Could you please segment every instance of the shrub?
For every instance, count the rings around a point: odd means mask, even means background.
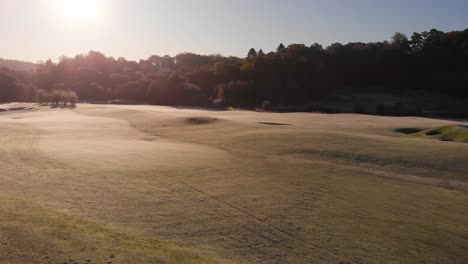
[[[387,114],[386,107],[384,104],[377,104],[376,107],[376,114],[379,115],[385,115]]]
[[[265,111],[268,111],[272,109],[272,102],[268,100],[267,100],[263,101],[263,102],[261,106],[261,109]]]
[[[418,116],[422,115],[422,111],[420,107],[416,105],[412,104],[405,104],[401,102],[397,102],[399,103],[394,104],[392,108],[392,112],[394,115],[401,116]]]
[[[365,113],[365,109],[363,105],[359,103],[355,103],[357,104],[354,104],[353,111],[354,113],[363,114]]]
[[[51,101],[50,94],[48,91],[40,89],[39,91],[38,89],[35,96],[36,100],[39,104],[48,103]]]
[[[77,103],[78,99],[76,92],[63,90],[58,90],[49,91],[43,90],[38,90],[36,93],[36,101],[41,104],[47,103],[46,104],[53,102],[55,106],[58,106],[61,102],[65,106],[67,106],[69,102],[73,107]]]
[[[63,97],[63,90],[55,90],[51,92],[51,98],[52,100],[50,101],[54,102],[55,105],[60,105],[58,104],[62,101]]]
[[[78,100],[78,98],[77,94],[73,91],[69,91],[67,92],[68,102],[73,106],[75,106]]]

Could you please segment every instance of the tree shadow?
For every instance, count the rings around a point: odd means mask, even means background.
[[[76,105],[69,105],[57,104],[59,105],[55,104],[53,104],[49,106],[52,109],[75,109],[76,107]]]
[[[226,108],[218,108],[200,107],[182,106],[168,106],[170,107],[181,110],[199,110],[215,112],[220,112],[227,111],[230,109]]]

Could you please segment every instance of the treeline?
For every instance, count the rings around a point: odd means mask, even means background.
[[[72,58],[62,57],[58,63],[47,61],[38,65],[34,73],[18,72],[4,69],[0,71],[0,101],[21,100],[36,100],[38,90],[49,91],[59,90],[75,92],[81,100],[101,102],[112,100],[124,100],[128,102],[170,105],[203,106],[207,107],[218,106],[258,107],[265,104],[269,107],[292,105],[306,105],[313,101],[324,100],[337,93],[350,94],[371,92],[396,95],[403,97],[409,94],[439,94],[460,98],[468,98],[468,30],[445,33],[434,29],[428,32],[414,33],[410,38],[398,32],[388,41],[372,43],[349,43],[344,45],[335,43],[325,48],[318,44],[308,46],[301,44],[279,45],[276,51],[267,53],[252,48],[245,58],[225,57],[218,55],[201,55],[190,53],[180,54],[174,57],[166,56],[152,56],[146,60],[128,61],[123,58],[115,59],[94,51]]]
[[[59,89],[59,90],[48,91],[46,90],[37,90],[35,96],[36,101],[41,104],[53,104],[53,106],[58,106],[61,104],[66,107],[66,106],[70,106],[74,107],[78,100],[78,97],[74,91],[70,91],[64,90]]]
[[[20,61],[16,60],[11,60],[0,58],[0,68],[8,68],[19,71],[26,71],[28,72],[35,71],[37,66],[36,64],[29,62]]]

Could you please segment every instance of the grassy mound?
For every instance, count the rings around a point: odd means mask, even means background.
[[[468,143],[468,126],[458,125],[447,125],[442,127],[423,130],[422,131],[411,134],[411,136],[424,138],[428,138],[435,139],[443,141],[451,141]]]
[[[44,208],[28,201],[11,197],[0,196],[0,216],[2,220],[0,224],[0,263],[106,263],[110,264],[131,263],[220,263],[225,261],[205,252],[200,252],[196,249],[184,248],[170,242],[160,241],[130,236],[120,231],[117,227],[109,228]]]

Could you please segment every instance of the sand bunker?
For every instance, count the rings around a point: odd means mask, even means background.
[[[185,123],[193,125],[203,125],[212,124],[219,121],[219,119],[210,117],[191,117],[186,119],[185,118]]]
[[[415,128],[398,128],[393,131],[395,132],[408,135],[410,134],[417,133],[425,129]]]
[[[280,126],[287,126],[291,124],[282,123],[266,122],[259,122],[259,124],[267,125]]]

